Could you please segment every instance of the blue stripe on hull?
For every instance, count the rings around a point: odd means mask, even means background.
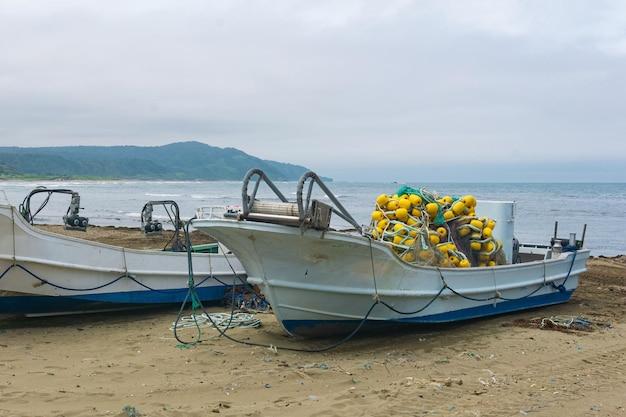
[[[378,320],[368,320],[364,326],[370,327],[394,324],[425,324],[448,323],[490,316],[567,302],[571,297],[573,291],[556,291],[552,293],[530,297],[524,299],[508,301],[502,301],[495,304],[490,304],[430,315],[382,321]],[[341,332],[351,332],[361,320],[283,320],[282,324],[292,334],[308,336]],[[383,305],[375,308],[385,308]]]
[[[77,311],[112,308],[124,306],[132,306],[152,304],[182,303],[187,293],[187,288],[153,291],[148,290],[111,293],[104,293],[69,296],[38,296],[34,295],[14,296],[6,296],[0,297],[0,314],[34,314]],[[208,287],[198,287],[196,290],[200,299],[206,302],[222,300],[227,286],[210,286]]]

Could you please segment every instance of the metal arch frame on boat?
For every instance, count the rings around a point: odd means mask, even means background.
[[[305,228],[305,219],[310,213],[311,206],[312,202],[311,198],[314,184],[317,184],[320,188],[335,206],[335,207],[330,206],[330,210],[338,216],[350,224],[361,234],[363,233],[362,228],[354,218],[350,214],[327,186],[323,182],[317,174],[311,171],[307,171],[300,178],[297,185],[296,198],[296,202],[298,209],[298,215],[301,228]],[[261,169],[255,168],[250,170],[245,174],[242,184],[242,217],[246,219],[251,212],[261,181],[265,182],[266,184],[283,203],[289,203],[289,201],[278,188]],[[248,195],[248,187],[250,182],[255,175],[257,176],[252,193]],[[305,199],[303,197],[303,188],[310,179],[310,181]]]
[[[174,227],[174,232],[168,241],[164,246],[162,250],[165,251],[171,242],[172,246],[171,248],[174,252],[180,249],[180,230],[181,226],[180,213],[180,209],[176,201],[172,200],[152,200],[145,203],[141,212],[141,230],[145,231],[146,222],[147,220],[144,216],[148,206],[152,207],[155,205],[159,205],[163,207],[171,223]]]
[[[18,209],[20,213],[25,219],[28,222],[32,225],[36,216],[45,208],[53,194],[57,193],[64,194],[72,195],[74,193],[71,189],[55,188],[48,188],[41,186],[31,191],[18,206]],[[30,200],[33,196],[39,193],[47,193],[47,195],[37,210],[33,214],[30,209]],[[69,214],[69,208],[68,211]]]
[[[332,192],[324,183],[316,173],[312,171],[308,171],[300,178],[297,186],[296,195],[301,225],[304,221],[311,208],[311,198],[314,184],[317,184],[336,207],[331,207],[332,211],[344,220],[349,223],[361,234],[363,234],[362,228],[354,218],[350,214]],[[303,189],[306,183],[310,178],[310,181],[305,201],[303,199]]]

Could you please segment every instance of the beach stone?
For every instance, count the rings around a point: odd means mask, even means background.
[[[319,397],[315,395],[309,395],[308,398],[310,401],[318,401],[319,399]]]

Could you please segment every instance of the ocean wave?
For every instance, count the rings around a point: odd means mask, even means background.
[[[154,214],[153,213],[152,218],[156,220],[169,220],[169,216],[165,214]],[[141,213],[137,212],[127,212],[123,213],[126,217],[137,218],[141,218]]]
[[[351,195],[343,194],[338,194],[334,196],[338,199],[347,199],[352,197]],[[325,195],[321,198],[328,199],[329,199],[329,197]]]
[[[206,200],[216,200],[231,199],[235,199],[240,198],[239,196],[229,195],[216,195],[196,194],[192,194],[189,196],[193,199],[200,200],[208,199]]]
[[[324,194],[323,195],[321,191],[317,190],[316,189],[313,193],[312,198],[318,198],[329,199],[329,197]],[[352,195],[346,194],[342,194],[338,193],[340,194],[335,194],[335,197],[339,199],[342,198],[352,198]],[[297,191],[292,191],[294,192],[290,192],[291,195],[297,195]],[[303,197],[306,196],[307,190],[303,190]]]
[[[179,197],[182,195],[180,194],[161,193],[146,193],[143,195],[154,197]]]

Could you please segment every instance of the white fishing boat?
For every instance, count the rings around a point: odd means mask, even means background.
[[[0,192],[0,313],[31,314],[43,314],[116,309],[153,304],[179,303],[184,300],[188,290],[188,264],[186,252],[129,249],[46,232],[31,225],[6,199],[5,193]],[[219,253],[193,253],[193,260],[196,291],[200,299],[207,302],[221,300],[226,290],[234,281],[235,274],[245,278],[245,271],[234,255],[222,253],[220,248]]]
[[[402,323],[429,324],[459,321],[566,302],[577,287],[580,275],[585,270],[590,251],[578,248],[560,253],[547,246],[521,244],[515,256],[517,263],[492,267],[449,268],[412,265],[401,260],[390,246],[367,236],[315,174],[309,172],[299,182],[297,203],[290,203],[261,171],[255,170],[245,176],[243,194],[243,213],[219,219],[211,218],[193,220],[193,227],[205,232],[227,245],[240,260],[248,274],[248,282],[258,285],[270,303],[277,318],[286,332],[295,335],[327,334],[334,331],[350,331],[361,324]],[[255,198],[261,180],[266,181],[282,201],[276,203],[259,201]],[[335,231],[328,227],[330,213],[337,214],[354,225],[355,231]],[[336,207],[330,207],[310,198],[313,181],[317,182]],[[247,194],[248,181],[255,175],[259,176],[252,195]],[[307,179],[312,179],[307,198],[303,198],[303,188]]]

